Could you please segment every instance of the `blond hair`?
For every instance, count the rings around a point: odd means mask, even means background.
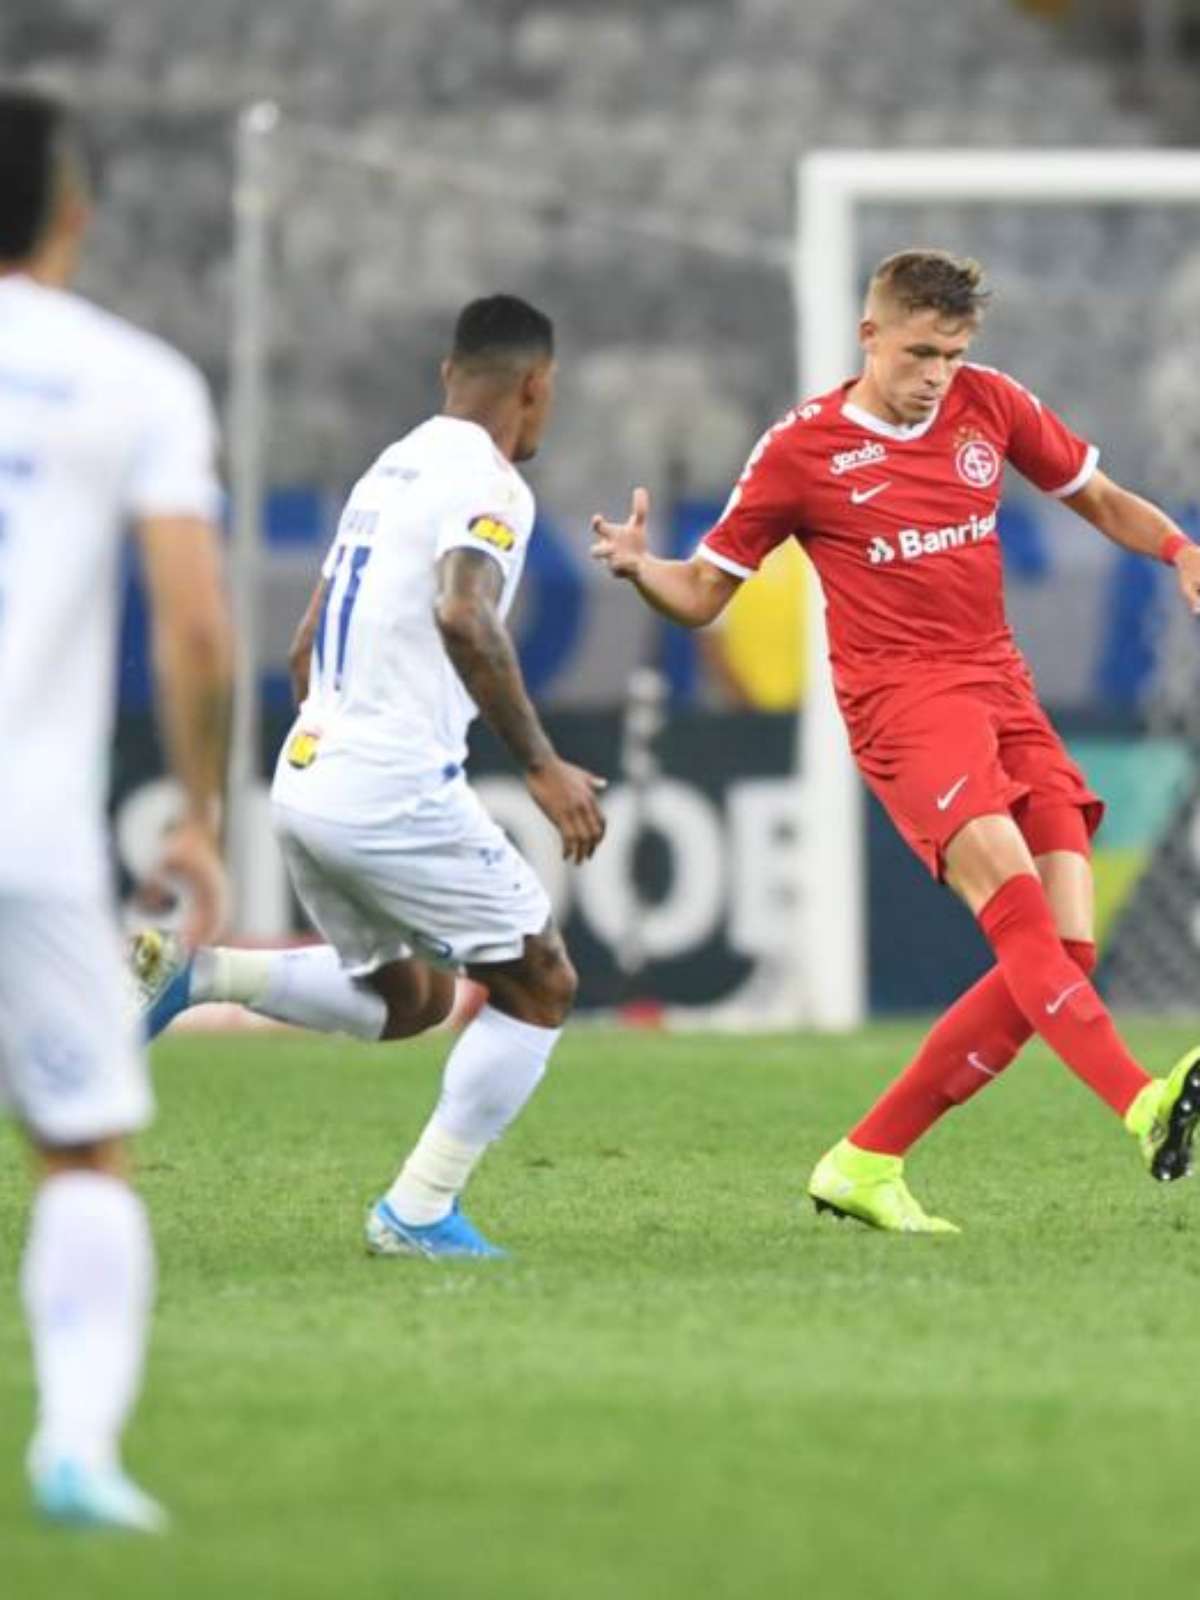
[[[969,257],[958,258],[946,251],[935,249],[910,249],[891,255],[880,262],[873,272],[868,289],[868,305],[882,299],[906,313],[933,309],[948,319],[978,321],[990,297],[990,291],[983,283],[984,272],[980,263]]]

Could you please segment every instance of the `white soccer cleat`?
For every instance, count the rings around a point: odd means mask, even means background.
[[[129,1014],[142,1030],[147,1041],[155,1038],[179,1012],[190,1005],[191,955],[179,937],[162,929],[148,928],[138,933],[129,941],[127,967],[127,1003]]]
[[[168,1530],[169,1518],[163,1507],[143,1491],[118,1468],[91,1468],[69,1458],[60,1458],[45,1470],[35,1471],[32,1480],[33,1499],[38,1511],[49,1520],[60,1524],[81,1527],[104,1528],[147,1534],[159,1534]]]

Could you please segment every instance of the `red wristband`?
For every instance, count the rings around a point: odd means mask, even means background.
[[[1183,534],[1177,531],[1168,535],[1164,541],[1159,553],[1160,560],[1166,564],[1172,565],[1181,551],[1190,545],[1191,541]]]

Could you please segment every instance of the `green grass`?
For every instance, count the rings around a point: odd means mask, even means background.
[[[796,1596],[995,1600],[1192,1593],[1200,1566],[1195,1369],[1200,1351],[1200,1191],[1154,1188],[1117,1123],[1039,1049],[934,1136],[909,1169],[917,1194],[967,1229],[960,1240],[891,1239],[814,1216],[797,1202],[810,1163],[851,1121],[914,1041],[910,1029],[877,1029],[847,1041],[627,1035],[579,1029],[567,1035],[545,1089],[477,1178],[470,1209],[519,1259],[498,1268],[367,1260],[360,1251],[360,1218],[424,1118],[445,1041],[375,1049],[301,1037],[173,1038],[156,1051],[162,1117],[139,1151],[162,1258],[162,1284],[149,1385],[127,1445],[131,1467],[174,1508],[178,1530],[160,1543],[52,1534],[30,1521],[19,1463],[31,1409],[25,1339],[11,1292],[0,1304],[0,1593],[15,1600],[298,1600],[336,1596],[455,1600],[741,1600]],[[25,1221],[24,1175],[14,1139],[0,1179],[0,1235],[11,1281]],[[1165,1065],[1189,1039],[1177,1030],[1143,1027],[1130,1035],[1153,1063]]]

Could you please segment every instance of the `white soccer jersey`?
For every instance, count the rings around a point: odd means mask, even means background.
[[[420,791],[452,776],[465,759],[468,727],[478,712],[445,650],[434,619],[438,558],[456,547],[484,552],[498,564],[504,579],[499,612],[509,612],[521,575],[535,514],[533,493],[479,424],[440,415],[424,423],[385,451],[353,488],[322,570],[328,586],[313,645],[308,696],[280,755],[273,792],[276,800],[296,810],[336,820],[380,821]]]
[[[217,516],[220,498],[214,469],[215,431],[206,385],[196,369],[172,348],[79,298],[18,275],[0,280],[0,888],[91,895],[107,886],[104,808],[112,734],[121,544],[129,519],[157,515]]]

